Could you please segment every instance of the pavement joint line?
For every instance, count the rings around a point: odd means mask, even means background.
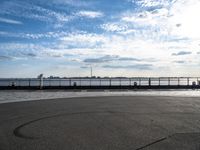
[[[168,137],[164,137],[162,138],[161,138],[155,141],[141,147],[134,150],[141,150],[153,145],[162,141],[166,140]]]
[[[181,134],[193,134],[197,133],[195,134],[200,134],[200,132],[192,132],[188,133],[187,132],[183,133],[174,133],[165,137],[161,138],[150,143],[136,149],[134,150],[141,150],[153,145],[168,139],[174,136],[174,135]]]

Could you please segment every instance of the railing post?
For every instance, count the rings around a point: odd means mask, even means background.
[[[20,79],[18,79],[18,82],[19,86],[18,84],[19,88],[21,86]]]
[[[141,78],[139,78],[139,86],[141,86]]]
[[[31,79],[29,77],[29,88],[30,86]]]
[[[69,78],[69,85],[71,88],[71,78]]]
[[[160,77],[158,78],[159,82],[159,87],[160,85]]]
[[[151,86],[151,78],[149,78],[149,86]]]
[[[180,86],[180,78],[178,76],[178,86]]]
[[[170,86],[170,77],[168,77],[168,86]]]
[[[187,78],[187,86],[189,86],[189,78]]]
[[[110,88],[111,86],[111,77],[109,80]]]

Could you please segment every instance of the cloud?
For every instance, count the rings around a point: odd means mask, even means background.
[[[95,2],[90,1],[76,0],[52,0],[53,4],[66,5],[70,5],[76,7],[82,7],[85,6],[83,7],[90,6]],[[46,1],[49,2],[48,0]]]
[[[12,58],[13,57],[19,59],[35,58],[39,58],[40,57],[44,58],[50,56],[46,53],[51,53],[52,55],[54,54],[51,50],[50,48],[35,44],[15,43],[2,43],[0,46],[1,55],[2,54],[6,54],[10,57]]]
[[[160,7],[169,6],[170,2],[170,0],[137,0],[136,3],[138,5],[142,7]],[[132,2],[135,2],[135,0],[132,0]]]
[[[86,63],[104,63],[112,61],[118,59],[118,56],[112,55],[114,56],[107,55],[102,57],[96,58],[88,58],[83,61]]]
[[[104,61],[108,61],[108,58],[104,58],[105,55],[110,56],[120,56],[121,61],[122,60],[128,59],[131,61],[136,61],[135,57],[136,59],[137,57],[137,61],[150,62],[154,62],[156,61],[158,57],[160,62],[159,65],[168,60],[167,56],[171,54],[174,50],[168,50],[168,46],[178,46],[172,42],[170,43],[165,43],[161,44],[158,42],[156,42],[149,40],[144,41],[143,37],[142,37],[135,39],[134,36],[128,35],[130,36],[125,37],[121,35],[105,34],[93,34],[85,32],[86,33],[73,33],[61,38],[61,42],[57,44],[58,48],[61,49],[69,49],[71,54],[72,53],[76,54],[81,55],[79,54],[86,56],[85,61],[90,62],[88,61],[101,62],[102,60],[101,59],[105,60]],[[132,58],[133,57],[124,58],[122,57],[126,57],[129,56],[135,56]],[[99,55],[103,57],[99,59]],[[120,59],[118,58],[114,58],[114,60]],[[148,58],[152,58],[151,60]],[[185,45],[187,44],[186,42]],[[90,58],[89,60],[87,59]],[[109,60],[111,59],[110,57]]]
[[[82,66],[79,68],[84,69],[86,69],[90,67],[88,66]]]
[[[33,53],[28,53],[24,55],[31,57],[36,57],[37,55]]]
[[[129,35],[133,37],[138,38],[145,40],[154,40],[159,41],[166,40],[166,38],[169,34],[168,32],[168,28],[166,28],[168,12],[168,9],[164,8],[161,8],[156,10],[156,12],[152,12],[145,10],[137,10],[139,11],[132,10],[128,10],[123,12],[119,14],[118,18],[110,22],[104,23],[101,27],[104,31],[111,32],[120,34],[123,36],[129,36]]]
[[[93,11],[83,10],[78,12],[77,11],[76,15],[81,17],[92,18],[97,18],[105,16],[104,15],[102,12],[98,11]]]
[[[167,23],[171,30],[170,32],[173,36],[174,35],[182,37],[187,37],[191,39],[200,38],[200,32],[199,30],[200,22],[196,19],[200,16],[198,15],[200,12],[200,1],[196,0],[191,0],[185,1],[187,0],[182,1],[178,0],[180,1],[174,1],[173,5],[171,6],[169,14],[170,16]]]
[[[67,9],[63,9],[63,6],[61,8],[61,4],[67,7],[71,8],[72,7],[82,7],[80,6],[89,7],[93,3],[95,2],[85,2],[78,0],[73,1],[71,0],[63,1],[65,0],[55,0],[51,2],[46,1],[47,4],[44,3],[45,0],[41,2],[30,3],[26,1],[8,1],[3,3],[0,10],[0,14],[3,15],[9,15],[17,17],[29,19],[33,19],[37,21],[45,22],[46,23],[51,23],[47,25],[49,26],[53,26],[55,28],[60,28],[65,26],[70,21],[78,19],[79,17],[90,18],[90,19],[103,17],[104,16],[103,12],[97,11],[85,10],[77,11],[77,13],[75,8],[73,12],[70,8],[70,12],[65,10]],[[14,20],[8,20],[2,19],[2,21],[6,21],[11,23],[11,21],[14,23],[21,23]],[[66,6],[67,5],[72,5],[70,6]],[[54,8],[56,7],[57,9]]]
[[[151,70],[153,66],[150,64],[137,64],[133,65],[123,65],[125,66],[119,65],[104,65],[103,68],[118,69],[125,69],[140,70]]]
[[[178,27],[181,27],[181,24],[179,23],[175,25]]]
[[[46,50],[48,51],[45,51],[42,53],[46,56],[57,58],[60,58],[64,56],[65,55],[61,52],[59,52],[51,50]]]
[[[9,24],[14,24],[19,25],[24,24],[20,21],[19,21],[11,19],[4,18],[0,17],[0,22],[6,23]]]
[[[73,48],[90,48],[101,47],[101,45],[109,40],[106,36],[93,33],[90,33],[83,32],[79,33],[72,33],[60,38],[62,46],[63,45],[67,45],[68,48],[72,47]]]
[[[118,60],[121,61],[141,61],[143,60],[135,58],[129,57],[119,57]]]
[[[172,61],[179,64],[182,64],[186,62],[187,61],[178,60],[180,61]]]
[[[95,58],[90,58],[84,59],[84,61],[82,62],[89,63],[104,63],[114,61],[142,61],[140,59],[129,57],[121,57],[117,55],[104,55],[106,56]]]
[[[64,37],[68,35],[69,34],[68,32],[60,31],[53,31],[41,33],[25,33],[21,32],[21,33],[12,32],[8,32],[0,31],[0,36],[7,37],[21,38],[28,39],[56,39]]]
[[[65,59],[66,61],[66,58],[70,58],[69,61],[75,60],[77,56],[79,55],[75,53],[77,52],[69,51],[68,49],[56,48],[54,47],[54,43],[53,45],[49,44],[43,44],[45,45],[40,44],[36,44],[20,43],[2,43],[0,46],[0,55],[4,55],[18,59],[32,59],[30,58],[45,60],[45,59],[54,58]],[[76,57],[74,57],[75,55]]]
[[[61,26],[65,23],[69,21],[74,17],[70,15],[67,15],[64,11],[51,10],[50,8],[46,8],[38,5],[37,4],[29,3],[25,1],[17,1],[15,2],[9,1],[3,3],[0,10],[0,14],[5,15],[10,15],[22,18],[33,19],[39,21],[45,22],[49,22],[55,26]],[[19,23],[21,22],[16,22],[13,20],[14,21],[9,21],[15,23]]]
[[[125,72],[129,72],[130,68],[137,68],[136,65],[149,63],[153,66],[145,66],[152,69],[161,68],[165,71],[167,67],[173,70],[172,66],[176,63],[182,66],[183,70],[187,70],[187,66],[185,66],[182,60],[176,60],[178,55],[187,55],[187,62],[192,62],[189,64],[197,64],[198,56],[196,55],[199,48],[199,31],[197,15],[199,11],[197,8],[198,4],[197,0],[182,1],[146,0],[131,0],[135,4],[135,9],[132,9],[122,2],[120,6],[113,7],[111,11],[101,5],[96,5],[89,7],[85,5],[79,7],[78,1],[68,0],[54,0],[55,6],[51,2],[45,5],[43,0],[40,4],[39,0],[35,1],[31,4],[27,1],[14,0],[16,1],[5,1],[0,7],[0,15],[15,19],[20,17],[28,28],[13,30],[0,31],[0,36],[2,40],[0,47],[0,55],[4,56],[8,56],[16,58],[24,58],[28,59],[35,58],[42,61],[59,59],[59,63],[67,63],[68,66],[77,67],[83,66],[88,64],[97,66],[98,72],[102,72],[98,69],[107,70],[103,68],[117,68],[123,68]],[[57,29],[52,29],[51,26],[64,27]],[[42,28],[30,29],[36,25]],[[4,44],[7,39],[12,42]],[[97,4],[104,4],[106,3],[98,1]],[[20,43],[15,43],[16,38]],[[72,55],[67,58],[66,54]],[[180,52],[183,50],[189,50],[185,52]],[[184,13],[188,11],[190,15]],[[119,69],[118,74],[122,73]],[[98,10],[96,11],[87,11],[89,10]],[[118,3],[113,2],[112,5]],[[6,6],[4,4],[11,3]],[[186,22],[188,20],[193,22]],[[158,74],[161,73],[159,69]],[[109,14],[110,11],[114,12]],[[97,20],[93,18],[98,18]]]
[[[12,60],[13,58],[9,56],[0,55],[0,61],[3,61]]]
[[[48,18],[54,18],[59,21],[64,22],[66,22],[70,20],[71,18],[71,16],[69,16],[64,13],[57,12],[53,10],[47,9],[39,6],[35,6],[32,8],[40,13],[44,14],[48,16]]]
[[[131,35],[136,38],[142,38],[145,40],[152,40],[160,42],[166,42],[170,41],[185,42],[180,39],[188,40],[186,41],[193,40],[198,40],[200,37],[199,28],[200,24],[197,20],[199,12],[200,1],[196,0],[183,1],[165,0],[130,0],[137,5],[137,9],[124,11],[117,17],[110,22],[108,22],[102,25],[101,28],[108,32],[112,32],[127,35]]]
[[[187,55],[192,54],[192,52],[186,51],[181,51],[177,53],[172,53],[172,56]]]
[[[114,32],[118,31],[117,32],[123,31],[127,29],[127,25],[121,24],[120,24],[116,22],[117,23],[110,23],[102,24],[100,27],[106,31]]]

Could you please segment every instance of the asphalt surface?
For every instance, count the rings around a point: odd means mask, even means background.
[[[200,150],[200,98],[167,97],[139,96],[120,96],[116,97],[103,97],[73,98],[36,101],[10,103],[4,104],[0,104],[0,150]]]

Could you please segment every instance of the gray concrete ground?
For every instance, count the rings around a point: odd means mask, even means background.
[[[117,97],[99,97],[77,98],[59,99],[38,101],[20,102],[14,103],[0,104],[0,150],[200,150],[200,98],[168,97],[151,96],[147,97],[137,96],[119,96]]]

